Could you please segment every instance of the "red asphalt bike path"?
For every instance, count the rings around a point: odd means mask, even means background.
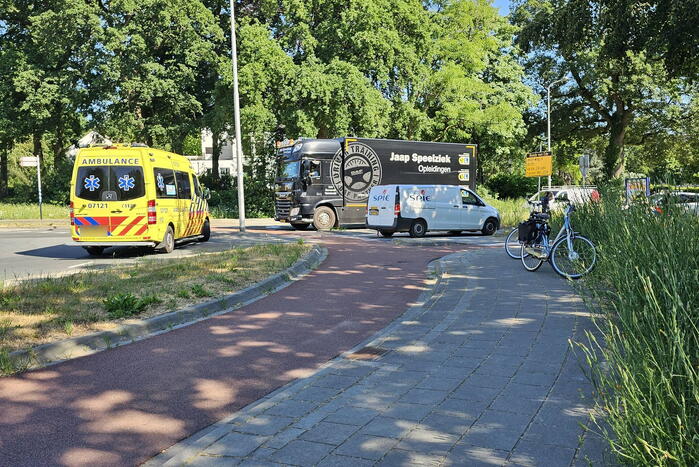
[[[133,465],[143,462],[166,448],[251,403],[292,380],[306,376],[330,359],[353,347],[384,327],[405,311],[423,290],[427,263],[439,257],[468,247],[464,245],[413,247],[333,235],[320,240],[330,253],[324,263],[309,275],[278,292],[240,309],[144,340],[13,377],[0,378],[0,466],[75,465]]]

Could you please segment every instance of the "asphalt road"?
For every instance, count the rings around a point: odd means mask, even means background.
[[[291,380],[307,375],[331,358],[361,342],[400,315],[421,293],[427,264],[434,259],[465,248],[461,245],[430,246],[400,245],[363,234],[334,234],[310,232],[303,234],[319,239],[329,250],[328,258],[316,271],[279,292],[240,309],[151,338],[13,377],[0,378],[0,466],[69,465],[132,465],[142,462],[178,441],[227,416]],[[60,244],[60,232],[36,233],[30,235],[4,234],[18,244],[26,244],[16,255],[25,258],[40,258],[66,266],[86,260],[84,255]],[[275,236],[282,237],[297,234],[281,229]],[[267,235],[263,228],[257,235]]]
[[[179,245],[175,251],[169,255],[155,252],[147,248],[108,248],[101,257],[90,256],[82,247],[70,245],[70,233],[67,228],[45,229],[0,229],[0,281],[22,279],[33,277],[69,273],[77,269],[100,268],[134,262],[141,258],[155,258],[160,259],[181,257],[208,251],[215,251],[262,241],[279,241],[279,235],[273,235],[273,229],[268,232],[257,223],[259,230],[249,235],[240,235],[236,229],[224,226],[220,228],[214,227],[210,241],[205,243],[191,242]]]
[[[364,229],[345,230],[322,233],[311,230],[301,232],[293,230],[290,226],[267,219],[252,219],[247,221],[249,226],[247,234],[239,234],[237,220],[214,220],[211,240],[205,243],[193,242],[180,245],[170,254],[157,253],[147,248],[110,248],[100,257],[89,256],[82,247],[70,245],[70,234],[68,228],[44,229],[0,229],[0,281],[24,279],[32,277],[65,274],[81,269],[101,268],[135,262],[142,258],[166,259],[190,255],[206,251],[217,251],[258,242],[279,241],[284,239],[300,237],[311,239],[318,239],[327,237],[356,238],[390,243],[392,239],[379,238],[375,231]],[[405,234],[396,234],[393,239],[418,244],[428,242],[479,244],[488,243],[492,239],[475,235],[465,235],[457,237],[430,233],[424,240],[411,239]]]

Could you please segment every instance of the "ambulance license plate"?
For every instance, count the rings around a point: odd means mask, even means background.
[[[80,235],[84,237],[104,237],[108,235],[108,227],[101,225],[90,225],[88,226],[84,226],[80,227]]]
[[[374,207],[371,207],[369,210],[369,215],[378,215],[379,213],[379,212],[378,208]]]

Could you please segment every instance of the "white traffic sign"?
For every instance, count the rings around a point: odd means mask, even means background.
[[[20,162],[20,166],[25,167],[38,167],[39,163],[39,158],[36,156],[30,156],[26,157],[21,157],[19,161]]]

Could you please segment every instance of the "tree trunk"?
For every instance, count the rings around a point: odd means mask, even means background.
[[[221,135],[216,131],[212,131],[212,176],[214,180],[219,180],[219,159],[221,151],[221,147],[219,139]]]
[[[0,150],[0,198],[5,198],[8,194],[8,165],[9,151],[7,146],[3,144]]]
[[[604,168],[606,177],[610,179],[618,177],[623,173],[624,167],[624,149],[625,137],[631,117],[631,113],[627,111],[617,111],[612,116],[612,120],[609,126],[609,141],[604,156]]]

